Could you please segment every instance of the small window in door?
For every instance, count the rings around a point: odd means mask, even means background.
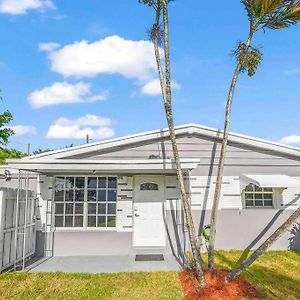
[[[147,183],[142,183],[140,186],[140,190],[143,191],[158,191],[158,184],[154,183],[149,183],[149,182]]]

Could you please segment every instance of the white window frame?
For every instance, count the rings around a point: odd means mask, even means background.
[[[117,179],[116,194],[116,202],[114,202],[117,207],[118,197],[118,175],[114,174],[91,174],[87,175],[73,174],[61,174],[53,176],[53,190],[52,197],[53,207],[52,222],[54,230],[62,232],[63,231],[71,232],[86,231],[117,231],[117,209],[116,207],[116,213],[115,215],[116,219],[116,223],[115,227],[88,227],[88,205],[89,201],[87,201],[88,187],[88,177],[114,177]],[[85,182],[84,195],[84,201],[76,203],[83,203],[83,227],[55,227],[55,218],[56,214],[55,209],[56,203],[64,203],[66,202],[55,201],[55,186],[57,177],[80,177],[84,178]],[[106,189],[106,193],[108,193],[108,189]],[[63,217],[66,215],[64,211]],[[75,209],[73,208],[73,214]],[[73,216],[77,216],[74,213]],[[107,213],[106,216],[107,219]]]
[[[245,201],[250,199],[246,199],[246,193],[252,193],[245,190],[248,185],[244,188],[244,189],[242,193],[243,205],[244,208],[247,209],[276,209],[278,206],[278,191],[276,188],[272,188],[272,192],[266,191],[253,191],[253,194],[272,194],[273,196],[272,198],[272,206],[247,206]],[[271,200],[271,199],[255,199],[257,200],[263,200],[261,201],[267,200]],[[254,199],[253,199],[254,202],[256,200]]]

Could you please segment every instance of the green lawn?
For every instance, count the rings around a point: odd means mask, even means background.
[[[183,296],[177,272],[166,272],[144,273],[99,274],[95,275],[91,274],[39,273],[34,273],[2,274],[0,277],[0,299],[51,299],[70,299],[74,300],[79,299],[141,299],[145,300],[160,299],[183,299]],[[300,299],[300,252],[286,251],[284,252],[277,251],[268,253],[261,258],[242,275],[267,294],[267,299],[283,299],[285,300]],[[218,252],[217,261],[218,266],[221,262],[223,267],[229,268],[235,265],[242,253],[237,251],[223,252]]]
[[[47,299],[51,300],[62,299],[66,300],[69,299],[73,300],[82,299],[86,300],[93,299],[129,299],[127,300],[138,299],[148,300],[155,299],[184,299],[177,272],[166,272],[144,273],[139,273],[101,274],[77,274],[55,273],[32,273],[4,274],[0,276],[0,299],[11,299],[15,300],[22,299],[30,300],[37,299]]]
[[[251,266],[241,275],[266,294],[268,299],[296,300],[300,300],[300,251],[270,251],[264,255],[256,262]],[[236,263],[241,258],[242,252],[234,251],[224,252],[218,252],[217,263],[225,267],[225,269],[229,269],[236,265]]]

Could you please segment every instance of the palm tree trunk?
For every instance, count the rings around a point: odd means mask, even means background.
[[[283,235],[284,232],[292,226],[295,221],[300,218],[300,207],[273,233],[273,234],[250,256],[241,264],[225,276],[225,281],[230,281],[234,279],[238,276],[248,267],[256,260],[262,255],[263,255],[270,246]]]
[[[197,270],[197,278],[202,288],[205,284],[203,273],[203,268],[200,251],[197,245],[198,245],[197,237],[193,221],[189,202],[184,183],[184,176],[182,171],[178,148],[177,146],[176,135],[174,126],[171,97],[170,55],[169,50],[168,11],[166,2],[164,0],[163,7],[164,35],[165,70],[165,79],[164,76],[161,61],[159,50],[158,37],[159,32],[155,33],[154,44],[155,54],[157,63],[159,76],[164,102],[165,111],[169,130],[173,153],[176,165],[176,169],[183,205],[186,221],[186,225],[193,255],[195,260]],[[159,12],[157,9],[156,22],[156,29],[159,29]]]
[[[233,99],[237,81],[242,68],[241,60],[247,52],[250,46],[253,34],[251,28],[250,31],[246,46],[236,67],[234,73],[229,91],[226,107],[224,126],[223,136],[218,167],[216,183],[213,204],[210,221],[210,234],[208,250],[208,268],[213,271],[214,267],[214,258],[215,242],[216,234],[217,218],[220,199],[221,191],[224,169],[226,152],[228,141],[230,122],[231,111]]]

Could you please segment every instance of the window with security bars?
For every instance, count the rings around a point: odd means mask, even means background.
[[[244,192],[245,202],[246,208],[272,208],[273,206],[274,194],[273,188],[263,188],[253,184],[248,184],[250,185],[247,185]]]
[[[117,190],[117,178],[112,176],[91,177],[77,176],[62,176],[55,179],[55,190],[54,194],[55,208],[55,227],[116,227],[116,212]]]

